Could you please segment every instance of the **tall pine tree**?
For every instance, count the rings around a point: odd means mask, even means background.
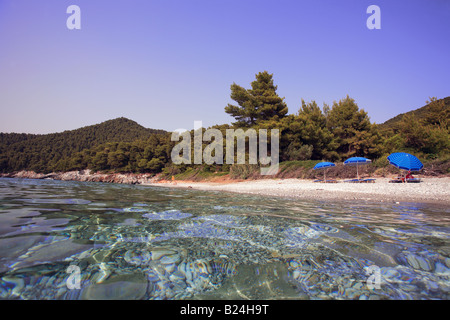
[[[333,104],[331,110],[327,111],[327,125],[329,130],[333,133],[337,146],[336,151],[340,154],[343,159],[354,156],[360,156],[377,157],[381,155],[381,138],[374,125],[372,125],[368,116],[367,112],[359,108],[355,101],[347,95],[347,97]]]
[[[279,120],[287,115],[288,108],[283,98],[279,97],[276,91],[278,87],[274,85],[273,74],[270,74],[266,71],[256,74],[256,80],[251,83],[251,89],[246,89],[234,83],[231,86],[231,97],[238,105],[227,104],[224,111],[234,117],[238,121],[232,124],[238,127],[249,127],[255,125],[260,121],[271,120]]]

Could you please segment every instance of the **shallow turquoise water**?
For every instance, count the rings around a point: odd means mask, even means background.
[[[421,204],[386,204],[359,202],[315,202],[214,192],[123,185],[42,180],[0,179],[0,298],[5,299],[446,299],[450,298],[450,217],[448,208]]]

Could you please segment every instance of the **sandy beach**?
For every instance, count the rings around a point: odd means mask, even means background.
[[[389,183],[390,179],[384,178],[378,178],[375,183],[347,183],[343,182],[333,183],[318,183],[311,180],[291,179],[269,179],[234,182],[197,182],[183,181],[148,183],[146,185],[162,187],[181,188],[190,188],[198,190],[213,191],[222,191],[262,195],[315,200],[346,200],[348,201],[357,200],[383,202],[406,202],[433,203],[443,205],[449,205],[450,193],[450,177],[434,178],[423,178],[421,183]]]

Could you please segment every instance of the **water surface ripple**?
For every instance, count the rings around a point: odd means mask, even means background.
[[[0,298],[5,299],[450,299],[450,292],[450,216],[449,208],[417,203],[404,204],[356,202],[317,202],[225,193],[112,184],[16,179],[0,179]]]

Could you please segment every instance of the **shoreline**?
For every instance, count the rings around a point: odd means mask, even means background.
[[[30,171],[23,171],[12,174],[0,174],[0,177],[9,178],[40,179],[46,179],[66,181],[95,182],[128,184],[159,187],[189,189],[205,191],[215,191],[258,195],[262,196],[281,197],[293,199],[340,201],[368,201],[377,203],[424,203],[448,206],[450,202],[450,177],[422,177],[422,183],[389,183],[390,178],[376,178],[375,183],[346,183],[341,181],[337,183],[318,183],[308,179],[286,178],[243,180],[196,181],[178,180],[174,181],[160,180],[157,176],[146,174],[93,173],[89,170],[76,171],[59,173],[41,174]]]
[[[424,203],[449,206],[450,202],[450,177],[434,178],[423,178],[423,182],[417,183],[389,183],[389,178],[378,178],[375,183],[346,183],[342,182],[334,183],[316,183],[311,180],[301,179],[269,179],[238,181],[216,182],[168,181],[149,183],[144,183],[141,185],[160,187],[188,189],[207,191],[222,191],[234,193],[251,194],[265,196],[281,197],[293,199],[316,200],[353,201],[365,201],[387,203]]]

